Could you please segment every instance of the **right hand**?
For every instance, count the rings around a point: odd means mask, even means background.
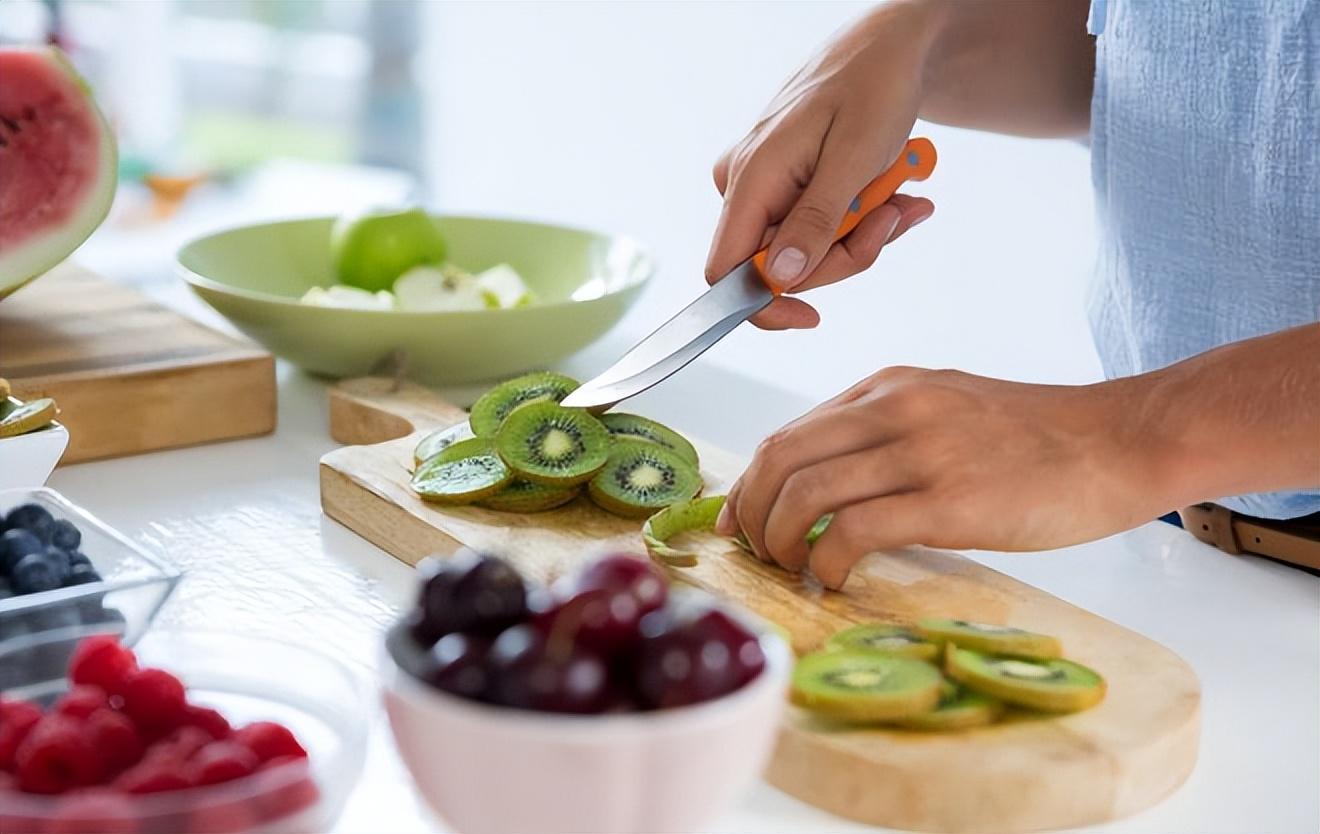
[[[714,168],[715,183],[725,200],[707,261],[706,276],[711,284],[767,244],[770,282],[784,291],[798,292],[841,280],[869,268],[885,245],[930,216],[935,208],[931,200],[899,194],[866,216],[854,230],[835,244],[833,236],[853,198],[874,178],[893,163],[908,138],[917,115],[925,57],[937,26],[938,3],[891,3],[874,10],[841,33],[789,80],[751,131],[719,159]],[[751,320],[764,329],[813,328],[820,320],[814,308],[799,299],[782,296]]]

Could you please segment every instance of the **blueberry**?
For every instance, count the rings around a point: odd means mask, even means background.
[[[6,531],[0,538],[0,575],[7,575],[11,574],[16,564],[25,556],[44,551],[45,547],[37,536],[25,529],[18,528]]]
[[[60,586],[63,578],[57,564],[44,553],[26,555],[15,565],[11,579],[13,588],[17,594],[28,594],[51,590]]]
[[[100,575],[89,565],[77,565],[71,569],[63,584],[67,587],[70,586],[88,584],[101,581]]]
[[[61,519],[53,522],[51,529],[50,543],[63,550],[72,553],[80,546],[82,539],[81,533],[73,523],[65,519]]]
[[[15,595],[8,580],[0,576],[0,602]]]
[[[8,514],[5,520],[6,530],[21,529],[27,530],[42,539],[43,543],[49,544],[51,529],[54,523],[54,518],[46,509],[36,504],[27,504],[16,508]]]
[[[70,567],[73,568],[82,565],[92,566],[90,559],[82,551],[72,550],[69,553],[69,559]]]
[[[44,555],[49,560],[56,571],[61,583],[66,580],[72,568],[70,555],[66,551],[54,546],[50,546],[45,549]]]

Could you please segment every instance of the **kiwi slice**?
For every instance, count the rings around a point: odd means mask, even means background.
[[[924,639],[909,628],[886,624],[863,624],[846,629],[835,634],[826,641],[825,648],[832,651],[854,651],[912,658],[920,660],[933,661],[940,655],[940,646]]]
[[[473,438],[455,443],[419,466],[412,479],[411,486],[424,500],[444,504],[467,504],[496,494],[513,478],[512,472],[491,447],[490,440],[483,438]]]
[[[480,506],[493,510],[528,513],[546,511],[563,505],[571,501],[581,493],[580,487],[559,488],[516,478],[495,494],[475,502]]]
[[[850,651],[811,653],[798,661],[792,674],[791,702],[820,714],[849,722],[868,723],[891,722],[930,711],[938,706],[943,678],[936,666],[914,659]]]
[[[456,443],[474,437],[473,433],[468,423],[464,422],[447,428],[431,432],[422,439],[414,450],[414,459],[416,464],[420,464]]]
[[[916,631],[927,639],[938,644],[951,643],[960,648],[965,648],[991,654],[1044,659],[1056,658],[1062,656],[1062,648],[1058,639],[1051,636],[1031,632],[1014,627],[952,619],[929,618],[918,621]]]
[[[56,418],[58,411],[55,401],[49,398],[41,398],[10,407],[0,419],[0,438],[12,437],[35,431],[48,426]]]
[[[599,421],[584,410],[564,408],[552,401],[526,403],[508,415],[494,438],[494,447],[501,458],[523,479],[550,486],[567,487],[589,480],[604,467],[610,452],[609,435]]]
[[[654,559],[664,564],[683,567],[695,566],[698,562],[697,554],[677,549],[669,544],[669,540],[685,532],[713,529],[719,514],[726,500],[725,495],[700,498],[671,505],[651,516],[643,525],[642,538],[648,554]]]
[[[493,436],[512,411],[521,405],[532,402],[545,401],[557,403],[580,385],[577,381],[567,376],[552,372],[537,372],[512,379],[492,388],[477,400],[470,411],[470,423],[473,433],[478,436]]]
[[[987,725],[997,720],[1005,712],[1003,703],[993,698],[962,687],[946,679],[941,687],[940,699],[936,708],[928,712],[908,717],[897,722],[899,726],[910,729],[933,731],[955,730]]]
[[[645,518],[670,505],[692,499],[700,492],[703,484],[699,471],[678,453],[648,440],[616,440],[609,452],[608,461],[603,469],[589,482],[588,489],[592,501],[609,512],[628,518]]]
[[[676,432],[660,423],[638,415],[623,413],[606,413],[599,418],[613,437],[621,439],[631,438],[649,441],[668,448],[678,454],[694,467],[699,467],[698,453],[689,441]]]
[[[1059,658],[1035,660],[992,656],[968,649],[951,647],[946,656],[946,670],[950,677],[972,690],[997,698],[1014,705],[1047,712],[1064,713],[1084,710],[1100,702],[1106,693],[1106,683],[1099,674],[1080,664]]]

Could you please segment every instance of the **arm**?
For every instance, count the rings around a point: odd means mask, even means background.
[[[1012,383],[950,371],[891,368],[878,373],[776,433],[761,445],[747,471],[731,491],[718,528],[727,535],[741,528],[760,557],[796,571],[809,566],[827,587],[841,586],[853,564],[866,553],[917,543],[936,547],[1028,551],[1051,549],[1116,534],[1188,504],[1235,494],[1320,486],[1320,323],[1316,323],[1225,346],[1152,373],[1086,386],[1055,386]],[[818,517],[832,511],[836,518],[812,549],[803,538]]]
[[[1070,135],[1087,130],[1095,50],[1085,31],[1086,0],[900,0],[879,6],[842,31],[787,82],[749,133],[718,160],[713,176],[725,202],[707,263],[707,279],[714,281],[768,243],[771,282],[796,292],[834,282],[868,268],[884,245],[931,215],[931,201],[900,195],[868,215],[851,234],[835,245],[831,237],[850,201],[866,183],[894,162],[918,115],[951,124],[1032,135]],[[813,327],[819,317],[803,301],[779,299],[753,321],[767,328]]]

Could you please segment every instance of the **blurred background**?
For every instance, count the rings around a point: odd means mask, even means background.
[[[201,231],[253,220],[334,212],[363,203],[417,200],[438,211],[536,219],[632,234],[656,251],[662,268],[643,300],[611,335],[621,349],[685,304],[704,287],[702,269],[719,202],[709,171],[719,152],[740,138],[784,79],[833,31],[869,5],[855,2],[604,3],[387,0],[6,0],[0,4],[0,42],[59,42],[87,76],[120,135],[122,187],[111,219],[75,257],[118,280],[142,285],[171,285],[173,251]],[[1083,307],[1094,243],[1087,149],[1079,143],[1017,140],[921,124],[940,149],[940,166],[932,180],[910,188],[936,201],[936,216],[885,253],[868,274],[810,295],[824,316],[818,330],[775,335],[742,328],[709,353],[711,361],[820,400],[886,364],[952,367],[1008,378],[1076,384],[1100,377]]]

